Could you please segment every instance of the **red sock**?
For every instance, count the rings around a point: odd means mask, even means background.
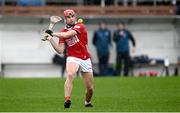
[[[65,101],[70,100],[70,96],[66,96],[65,99]]]

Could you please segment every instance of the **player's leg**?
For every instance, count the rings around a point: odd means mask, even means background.
[[[129,74],[129,61],[130,57],[128,52],[125,52],[123,56],[124,58],[124,76],[128,76]]]
[[[93,73],[91,72],[82,72],[82,76],[84,80],[86,87],[85,103],[85,106],[88,107],[93,107],[91,103],[91,101],[93,94],[93,88],[94,90],[93,85]]]
[[[117,51],[116,62],[116,75],[119,75],[117,76],[121,75],[122,65],[122,54],[118,52]]]
[[[93,73],[91,60],[90,58],[86,60],[81,60],[80,67],[82,74],[82,76],[84,80],[86,87],[86,91],[85,102],[85,106],[88,107],[92,107],[91,100],[91,99],[93,95]]]
[[[71,103],[70,99],[73,86],[73,81],[75,77],[75,75],[79,67],[79,65],[77,63],[73,62],[67,62],[66,65],[67,77],[64,85],[64,89],[65,101],[64,107],[67,108],[69,108]]]
[[[103,67],[104,71],[104,75],[108,75],[109,63],[108,65],[109,58],[109,54],[105,54],[107,55],[104,55],[104,60],[103,58],[104,64],[104,69]]]
[[[103,70],[104,72],[103,68],[103,64],[104,62],[103,61],[103,57],[99,55],[98,56],[98,62],[99,74],[102,75],[103,75]]]

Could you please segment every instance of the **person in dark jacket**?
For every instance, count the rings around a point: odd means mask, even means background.
[[[102,20],[99,24],[99,29],[98,29],[94,32],[93,41],[93,45],[96,47],[98,60],[99,62],[98,61],[99,65],[98,63],[99,69],[99,74],[102,75],[107,75],[108,68],[109,54],[109,48],[111,44],[111,34],[110,30],[106,27],[106,23],[103,21]]]
[[[131,41],[134,48],[133,47],[133,52],[135,52],[135,40],[133,36],[129,30],[125,29],[125,28],[124,24],[120,22],[120,23],[117,24],[117,30],[115,30],[113,36],[113,40],[115,41],[116,45],[116,54],[117,52],[116,61],[116,75],[121,75],[122,66],[124,66],[124,70],[123,73],[124,71],[123,75],[125,76],[128,76],[130,63],[130,52],[129,41]]]

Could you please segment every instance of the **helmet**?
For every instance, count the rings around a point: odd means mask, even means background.
[[[66,18],[68,16],[75,15],[75,14],[74,10],[70,9],[68,9],[64,11],[64,18]]]

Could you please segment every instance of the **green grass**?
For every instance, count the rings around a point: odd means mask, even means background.
[[[124,111],[128,112],[132,111],[139,112],[147,112],[145,111],[152,112],[180,112],[180,77],[148,77],[137,78],[135,77],[129,77],[125,78],[121,77],[98,77],[94,79],[95,89],[93,100],[94,108],[84,108],[84,100],[85,88],[83,84],[83,80],[80,78],[75,79],[74,83],[74,87],[72,97],[72,107],[69,109],[64,109],[63,105],[64,101],[63,86],[65,79],[6,79],[0,78],[0,111],[2,112],[6,111],[10,112],[14,111],[18,112],[22,112],[26,111],[27,112],[33,111],[42,112],[63,112],[67,111],[78,112],[88,112],[92,111],[99,112],[99,111],[103,112],[110,111],[108,112]]]

